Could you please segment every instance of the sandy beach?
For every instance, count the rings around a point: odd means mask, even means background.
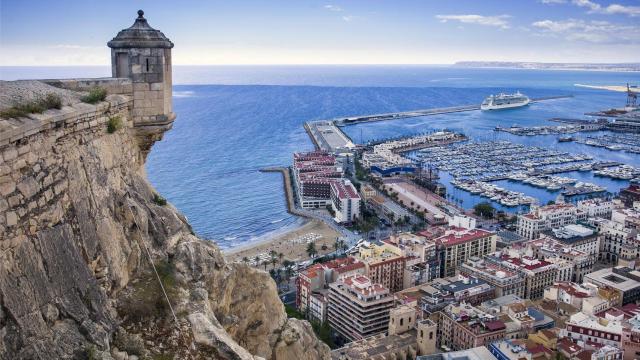
[[[269,254],[271,250],[283,254],[283,260],[302,261],[310,259],[306,252],[308,242],[313,241],[316,245],[319,256],[333,251],[336,239],[340,234],[319,220],[311,220],[300,227],[264,240],[227,250],[223,252],[226,260],[230,262],[241,262],[244,257],[248,258],[251,264],[255,262],[255,257],[260,256],[263,261],[269,259]],[[322,245],[326,245],[326,250],[322,250]],[[258,267],[265,268],[261,263]],[[273,267],[269,264],[266,269]]]

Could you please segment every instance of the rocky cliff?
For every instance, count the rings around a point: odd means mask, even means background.
[[[146,180],[141,139],[130,118],[132,99],[126,95],[127,82],[113,85],[107,99],[94,105],[79,102],[80,92],[51,87],[40,82],[0,83],[0,108],[12,102],[46,93],[57,93],[63,100],[63,107],[17,119],[0,119],[0,359],[7,359],[140,359],[196,358],[231,359],[329,359],[329,348],[316,338],[308,322],[287,318],[273,281],[265,272],[244,265],[226,264],[217,246],[194,236],[184,216],[158,195]]]

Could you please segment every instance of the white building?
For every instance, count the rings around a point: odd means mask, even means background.
[[[612,200],[600,199],[590,199],[577,202],[577,209],[585,213],[587,217],[592,218],[600,218],[611,219],[612,213],[614,206]]]
[[[331,202],[335,217],[336,222],[341,223],[350,223],[360,216],[360,204],[361,198],[353,185],[349,180],[344,179],[340,181],[336,181],[331,184]]]
[[[558,204],[548,205],[540,207],[532,207],[530,213],[518,216],[517,229],[517,234],[529,240],[538,238],[542,232],[576,223],[579,219],[584,217],[584,213],[578,210],[576,206],[570,204],[560,203]]]

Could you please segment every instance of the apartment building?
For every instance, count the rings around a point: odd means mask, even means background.
[[[360,207],[361,199],[356,189],[350,181],[345,179],[339,180],[331,183],[331,190],[330,194],[331,198],[331,205],[335,215],[334,218],[337,223],[351,223],[360,217]]]
[[[312,294],[317,291],[328,288],[329,284],[337,280],[338,277],[351,274],[365,274],[365,264],[352,257],[346,257],[326,262],[313,265],[304,270],[300,271],[295,280],[297,290],[296,295],[296,305],[299,311],[304,314],[308,313],[312,301],[315,301],[315,308],[313,316],[326,319],[325,311],[322,306],[322,296],[313,297]]]
[[[494,316],[486,313],[473,306],[466,304],[450,304],[441,311],[438,315],[438,337],[441,348],[446,351],[454,351],[489,345],[491,342],[503,339],[505,335],[505,324]]]
[[[403,249],[394,245],[393,243],[385,241],[360,245],[356,258],[364,264],[366,276],[373,282],[383,285],[392,292],[396,292],[402,290],[404,286],[404,281],[407,258]]]
[[[515,271],[525,278],[524,298],[533,300],[538,299],[543,297],[545,288],[553,284],[557,276],[557,266],[547,261],[534,258],[529,256],[514,257],[504,254],[498,256],[489,256],[484,259],[504,268]]]
[[[533,206],[528,214],[518,215],[517,226],[517,234],[529,240],[538,238],[542,232],[572,224],[575,224],[578,220],[586,217],[582,211],[579,211],[577,207],[571,204],[560,203],[558,204],[548,205],[539,207]]]
[[[609,219],[611,218],[614,207],[613,201],[605,199],[599,198],[594,199],[590,199],[577,202],[577,209],[585,214],[587,218],[600,218]]]
[[[555,281],[565,281],[582,282],[585,274],[592,272],[597,259],[597,255],[590,254],[575,248],[551,236],[543,235],[540,238],[528,241],[520,244],[514,249],[523,255],[527,255],[553,263],[558,266],[558,274]],[[577,247],[591,249],[591,245],[581,245]]]
[[[331,204],[331,184],[342,177],[342,171],[337,164],[335,156],[323,151],[313,151],[305,153],[294,153],[292,171],[296,187],[296,192],[299,203],[304,208],[320,208]]]
[[[519,297],[524,296],[525,280],[518,272],[510,270],[492,263],[485,261],[478,257],[471,257],[468,261],[462,264],[459,269],[460,275],[476,277],[483,280],[495,288],[496,297],[501,297],[507,295],[515,295]]]
[[[634,209],[615,209],[612,214],[611,220],[599,219],[593,221],[602,237],[601,243],[600,258],[606,260],[616,263],[621,260],[626,263],[634,260],[640,257],[640,238],[638,235],[638,225],[640,222],[640,213]]]
[[[497,236],[495,233],[480,229],[468,229],[456,227],[449,227],[442,236],[438,237],[433,240],[437,247],[437,256],[440,262],[440,277],[449,277],[455,275],[456,270],[466,261],[472,257],[481,257],[495,251]]]
[[[363,275],[348,275],[340,278],[335,282],[329,285],[329,301],[327,319],[332,329],[348,341],[353,341],[384,332],[388,329],[389,313],[394,303],[394,299],[388,288],[373,282],[367,277]]]
[[[623,305],[635,302],[640,299],[640,272],[629,268],[620,266],[613,268],[607,268],[587,274],[585,277],[584,281],[595,285],[601,288],[607,288],[615,290],[619,296],[619,305]]]

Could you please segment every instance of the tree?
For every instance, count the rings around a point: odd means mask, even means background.
[[[284,257],[284,254],[280,252],[279,254],[278,252],[278,258],[281,265]]]
[[[255,261],[255,265],[256,267],[260,265],[260,258],[257,254],[254,259]]]
[[[293,267],[295,264],[295,263],[289,260],[284,260],[283,265],[285,269],[285,276],[288,281],[291,276],[292,276],[293,268]]]
[[[474,206],[474,214],[478,216],[482,216],[483,218],[492,219],[494,215],[495,209],[490,203],[486,202],[480,202]]]
[[[317,250],[314,242],[309,242],[311,243],[308,243],[306,251],[309,256],[309,257],[314,258],[317,253]]]
[[[262,263],[264,267],[265,272],[266,270],[266,269],[269,263],[269,260],[266,260]]]
[[[246,256],[242,258],[242,262],[246,264],[249,262],[248,256],[247,258]]]

